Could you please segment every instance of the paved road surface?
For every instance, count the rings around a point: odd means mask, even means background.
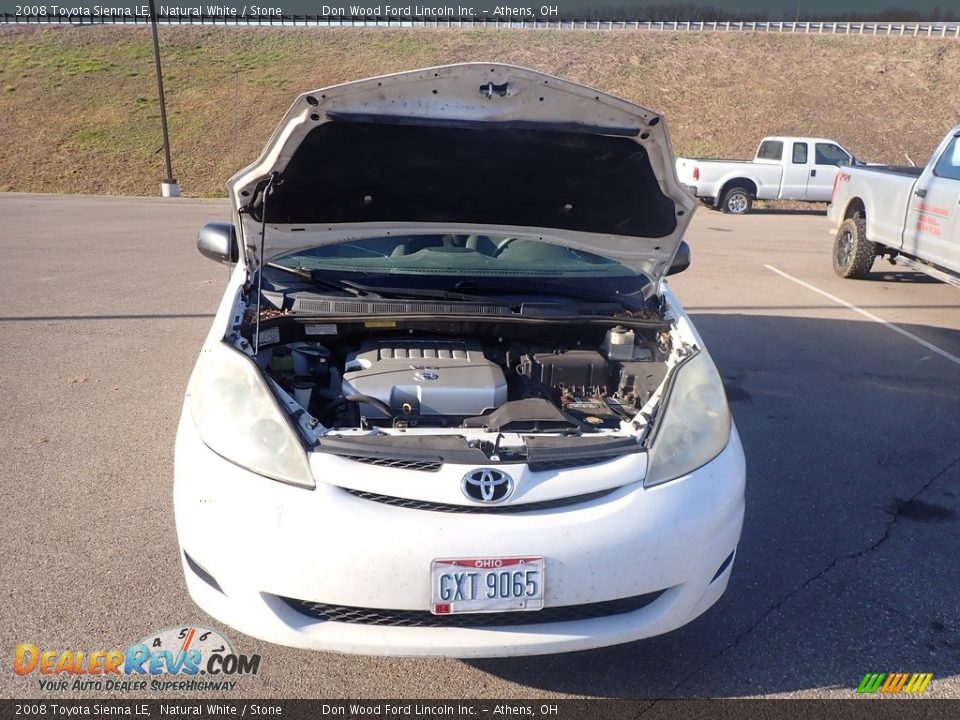
[[[270,645],[229,631],[241,652],[262,654],[261,675],[238,682],[236,697],[468,697],[495,698],[566,696],[651,697],[777,696],[848,697],[866,672],[934,672],[928,695],[960,696],[960,290],[884,264],[869,281],[840,281],[830,271],[828,223],[823,214],[762,212],[737,218],[700,210],[689,235],[695,263],[671,283],[697,323],[724,377],[748,459],[747,520],[730,587],[717,606],[685,628],[659,638],[611,649],[547,658],[473,661],[370,658],[311,653]],[[220,625],[197,610],[184,591],[171,512],[172,445],[184,386],[226,278],[225,269],[202,258],[194,249],[195,231],[204,221],[229,217],[224,202],[0,194],[0,298],[0,438],[4,600],[0,606],[0,691],[4,697],[43,696],[35,679],[12,674],[12,650],[17,643],[87,651],[125,647],[155,629],[186,623]],[[221,528],[225,543],[243,528]]]

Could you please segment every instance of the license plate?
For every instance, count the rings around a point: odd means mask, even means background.
[[[544,604],[544,557],[528,557],[437,559],[431,562],[431,612],[436,615],[513,611],[530,611],[542,609]]]

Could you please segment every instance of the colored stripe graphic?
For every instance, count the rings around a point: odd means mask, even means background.
[[[908,679],[908,673],[893,673],[888,676],[886,681],[880,689],[880,693],[899,693]]]
[[[856,690],[857,693],[875,693],[880,688],[881,684],[886,676],[884,673],[867,673]]]
[[[926,688],[932,678],[932,673],[914,673],[910,680],[904,688],[904,692],[913,693],[922,693]]]
[[[932,678],[932,673],[867,673],[855,691],[859,694],[878,693],[893,694],[902,692],[915,694],[922,693],[928,686]]]

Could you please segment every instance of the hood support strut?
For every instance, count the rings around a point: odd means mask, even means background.
[[[254,349],[255,356],[259,353],[260,324],[262,293],[263,263],[265,242],[266,220],[267,217],[266,212],[267,198],[272,190],[274,182],[278,175],[277,171],[273,171],[270,175],[266,186],[263,191],[261,205],[261,210],[262,214],[261,225],[260,242],[258,254],[257,277],[256,317],[255,322]]]

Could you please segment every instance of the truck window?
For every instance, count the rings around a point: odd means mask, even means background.
[[[815,143],[815,164],[820,165],[831,165],[838,166],[850,164],[851,158],[849,154],[837,145],[830,143]]]
[[[756,159],[761,160],[771,160],[778,161],[782,159],[783,151],[783,141],[766,140],[761,143],[757,152]]]
[[[933,171],[935,176],[956,180],[960,180],[960,144],[958,144],[958,138],[954,137],[948,146],[938,160]]]
[[[806,164],[808,160],[808,147],[806,142],[795,142],[793,145],[793,155],[792,160],[794,164]]]

